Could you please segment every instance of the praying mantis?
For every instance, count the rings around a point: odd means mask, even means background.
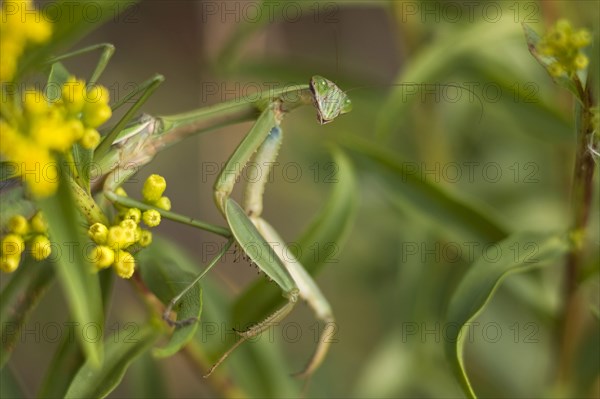
[[[227,244],[199,275],[170,302],[162,316],[168,323],[177,327],[198,321],[194,319],[179,321],[170,320],[170,313],[173,307],[221,258],[235,241],[246,257],[280,287],[287,302],[273,313],[244,331],[237,331],[240,339],[207,371],[206,378],[241,344],[282,320],[290,313],[299,299],[305,300],[313,310],[317,319],[321,320],[325,325],[314,352],[304,369],[294,375],[301,378],[310,376],[324,360],[330,344],[329,337],[335,330],[333,313],[330,305],[314,281],[298,261],[289,252],[284,241],[273,227],[261,217],[263,206],[263,195],[268,178],[269,170],[264,171],[259,178],[247,184],[241,205],[232,198],[231,194],[244,166],[252,159],[259,165],[273,165],[282,141],[281,123],[285,114],[298,105],[313,103],[317,112],[317,121],[321,124],[329,123],[338,116],[352,111],[352,103],[348,96],[329,80],[320,76],[313,76],[308,84],[259,94],[258,100],[237,100],[202,109],[189,113],[166,117],[142,116],[137,123],[123,130],[111,140],[103,142],[112,144],[99,146],[97,159],[100,165],[118,165],[96,185],[101,184],[104,198],[116,204],[143,209],[156,209],[163,217],[209,231],[227,238]],[[172,212],[155,208],[127,197],[117,195],[115,189],[136,172],[138,167],[149,162],[158,151],[192,134],[256,116],[256,109],[260,112],[253,126],[229,158],[214,184],[214,202],[227,223],[227,228],[213,225]],[[137,168],[129,168],[132,163]]]

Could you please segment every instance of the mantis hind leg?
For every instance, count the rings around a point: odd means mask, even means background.
[[[287,294],[288,300],[284,305],[262,321],[243,331],[236,331],[240,337],[239,341],[238,341],[218,359],[218,360],[208,371],[204,376],[204,378],[208,378],[221,363],[226,360],[229,355],[238,347],[247,340],[260,334],[286,317],[294,307],[297,301],[298,291],[296,288]]]

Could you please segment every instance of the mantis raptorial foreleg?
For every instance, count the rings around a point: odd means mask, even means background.
[[[335,331],[334,318],[330,305],[312,278],[296,258],[291,254],[283,240],[271,225],[261,218],[257,218],[253,220],[259,231],[276,251],[299,289],[299,296],[309,304],[318,320],[325,322],[325,327],[320,335],[317,347],[311,358],[303,370],[293,375],[299,377],[306,377],[311,375],[324,359],[332,340],[330,338]]]
[[[334,318],[329,304],[314,281],[297,260],[291,256],[284,241],[272,227],[260,217],[263,203],[262,198],[270,169],[277,156],[282,137],[280,122],[281,116],[278,102],[274,102],[271,106],[265,109],[249,133],[231,156],[215,183],[215,202],[224,215],[237,242],[254,263],[266,274],[279,285],[288,301],[285,305],[267,318],[245,331],[238,333],[242,338],[220,358],[208,372],[207,377],[244,341],[259,334],[271,325],[285,318],[295,305],[298,296],[307,301],[315,313],[316,317],[326,323],[315,352],[303,370],[295,375],[301,377],[310,376],[322,362],[327,352],[330,342],[328,338],[334,330]],[[314,96],[313,102],[317,108],[319,123],[327,123],[340,114],[350,111],[351,104],[346,95],[330,81],[319,77],[313,77],[310,88]],[[230,196],[242,169],[253,155],[256,164],[261,174],[255,181],[247,185],[242,208]]]
[[[310,375],[322,361],[327,351],[330,342],[327,338],[332,334],[334,319],[330,305],[313,280],[303,267],[287,248],[286,244],[273,227],[260,217],[262,212],[264,188],[269,179],[269,174],[277,156],[283,137],[281,126],[274,126],[269,134],[254,156],[254,161],[260,172],[259,177],[247,183],[243,203],[243,208],[260,233],[275,250],[293,279],[299,290],[299,296],[306,301],[314,311],[317,318],[325,322],[326,326],[321,336],[316,350],[305,369],[295,375],[301,377]]]
[[[205,377],[210,376],[215,369],[243,342],[259,334],[284,319],[291,311],[297,302],[299,290],[290,274],[273,248],[262,236],[237,202],[230,198],[225,198],[225,215],[231,228],[232,233],[240,247],[257,266],[271,279],[280,286],[287,301],[284,305],[262,321],[245,330],[238,333],[242,338],[226,352],[220,358],[209,370]]]
[[[249,132],[238,146],[227,162],[217,179],[214,186],[214,196],[215,202],[220,211],[225,215],[226,200],[231,194],[235,184],[243,168],[251,158],[257,149],[266,139],[272,127],[276,125],[274,106],[278,103],[275,102],[265,109],[261,114]]]
[[[247,183],[242,204],[242,206],[248,216],[253,217],[258,217],[262,214],[263,206],[263,197],[265,186],[269,179],[269,175],[279,151],[282,140],[282,130],[280,126],[276,125],[270,131],[263,143],[254,155],[254,164],[256,165],[258,176]]]

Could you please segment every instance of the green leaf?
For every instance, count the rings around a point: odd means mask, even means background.
[[[436,79],[447,75],[450,69],[456,68],[456,60],[462,57],[476,55],[480,49],[484,49],[496,42],[506,40],[519,34],[518,26],[510,21],[501,20],[494,24],[480,22],[471,24],[465,29],[458,28],[453,32],[449,32],[443,35],[439,35],[440,39],[427,46],[423,46],[424,50],[412,56],[400,75],[396,78],[394,84],[401,85],[417,85],[425,83],[435,84]],[[376,126],[377,135],[384,138],[389,137],[398,122],[409,112],[411,102],[406,99],[406,91],[398,89],[391,93],[381,109]],[[420,96],[409,96],[414,99]]]
[[[71,334],[65,334],[51,361],[50,365],[47,369],[40,389],[37,393],[38,397],[50,398],[57,397],[64,397],[73,379],[85,361],[83,352],[77,341],[73,340]],[[103,270],[99,275],[102,297],[104,308],[108,308],[115,275],[111,270]]]
[[[355,219],[358,202],[356,179],[354,169],[349,158],[342,150],[335,148],[333,152],[334,163],[338,169],[336,174],[334,187],[325,204],[318,214],[312,221],[308,228],[303,232],[298,241],[298,246],[293,248],[302,248],[302,253],[295,253],[299,261],[310,274],[315,274],[325,264],[334,258],[350,232]],[[308,250],[318,244],[315,252]]]
[[[541,39],[537,33],[527,24],[523,23],[522,25],[524,32],[528,48],[531,54],[544,68],[548,72],[551,65],[557,61],[555,57],[545,56],[541,54],[537,51],[537,47]],[[581,96],[583,93],[578,90],[578,86],[570,76],[566,73],[564,73],[559,76],[553,76],[549,74],[552,79],[556,84],[565,88],[571,92],[579,101],[583,103],[583,100]]]
[[[170,356],[176,353],[192,339],[199,325],[198,321],[184,326],[176,328],[170,340],[166,346],[161,348],[155,348],[153,352],[154,356],[161,358]],[[199,319],[202,311],[202,289],[198,283],[193,288],[188,291],[182,298],[179,305],[176,306],[177,314],[177,320],[181,321],[193,318]]]
[[[494,212],[484,212],[483,205],[476,205],[448,193],[439,186],[422,179],[409,168],[410,163],[403,162],[399,155],[390,152],[368,141],[353,137],[349,137],[344,144],[366,161],[365,166],[374,171],[379,178],[384,182],[393,201],[399,202],[403,206],[408,206],[433,223],[444,229],[449,230],[453,233],[465,234],[472,238],[489,242],[495,242],[506,237],[507,233],[504,228],[487,215]]]
[[[38,397],[45,398],[56,398],[64,396],[74,377],[82,365],[86,361],[80,346],[72,338],[69,334],[65,334],[51,361],[50,365],[47,370],[42,384],[38,393]]]
[[[30,256],[26,256],[0,295],[0,321],[2,325],[0,335],[1,342],[0,361],[0,368],[4,367],[9,358],[20,335],[21,328],[28,318],[31,312],[36,306],[54,280],[53,268],[50,262],[46,260],[41,262],[35,261]]]
[[[81,226],[85,224],[77,210],[77,205],[73,198],[69,182],[68,169],[64,163],[60,163],[60,182],[56,194],[52,196],[38,200],[37,202],[48,222],[49,235],[53,244],[53,250],[57,252],[52,256],[59,281],[65,294],[73,319],[77,324],[75,331],[87,359],[93,364],[97,366],[101,365],[102,341],[86,339],[83,329],[93,325],[102,330],[104,324],[104,320],[98,276],[92,272],[93,268],[86,256],[88,240],[83,234]]]
[[[146,326],[139,330],[132,336],[130,332],[120,335],[120,331],[115,332],[106,342],[103,366],[99,368],[88,360],[79,370],[68,390],[65,396],[67,398],[101,398],[105,397],[116,388],[122,379],[129,366],[136,358],[149,349],[160,335],[160,331],[153,326]]]
[[[76,143],[72,149],[73,162],[76,169],[75,170],[76,174],[73,178],[86,190],[84,191],[89,192],[90,175],[93,151],[85,149]],[[48,78],[46,89],[46,97],[51,101],[58,100],[61,96],[61,88],[71,75],[61,62],[57,62],[52,64]]]
[[[297,245],[290,248],[309,274],[314,275],[328,262],[335,261],[332,257],[337,256],[344,245],[355,219],[358,200],[355,173],[350,161],[344,152],[336,147],[333,151],[334,162],[337,167],[336,181],[326,202],[297,241]],[[284,302],[280,290],[272,284],[264,280],[259,280],[244,292],[234,304],[233,319],[245,323],[261,320],[280,306]]]
[[[142,278],[150,290],[166,305],[188,285],[196,276],[197,265],[175,247],[166,241],[161,240],[160,244],[153,241],[152,245],[142,251],[138,257]],[[177,312],[177,320],[182,321],[193,317],[199,320],[202,312],[202,290],[199,284],[192,287],[172,309]],[[153,352],[156,357],[167,357],[176,353],[192,339],[200,323],[192,323],[175,329],[167,345],[161,348],[155,348]]]
[[[513,96],[503,96],[499,104],[511,118],[506,122],[514,124],[514,128],[535,136],[541,140],[550,140],[559,143],[570,142],[572,138],[572,122],[568,116],[552,103],[553,97],[545,96],[541,93],[537,83],[522,81],[526,78],[521,71],[512,71],[509,75],[502,66],[491,68],[489,62],[495,62],[485,58],[471,65],[476,72],[471,76],[474,81],[492,81],[500,87],[503,93],[513,93]],[[506,126],[507,129],[513,130],[513,126]]]
[[[132,364],[130,371],[130,375],[132,378],[132,396],[138,398],[168,398],[165,374],[161,368],[158,360],[153,357],[149,352],[144,352],[137,361]]]
[[[466,333],[463,331],[467,323],[473,319],[484,310],[503,278],[512,273],[526,272],[542,266],[546,266],[563,257],[569,248],[568,242],[565,238],[546,233],[521,232],[512,235],[496,246],[498,255],[494,258],[487,256],[480,257],[471,267],[458,286],[451,299],[447,313],[446,325],[458,326],[447,330],[449,334],[444,344],[447,357],[466,395],[472,398],[476,397],[465,370],[463,355]]]
[[[268,9],[263,9],[264,5],[264,1],[259,1],[256,6],[259,7],[258,18],[252,19],[251,21],[246,19],[240,23],[237,23],[232,33],[225,43],[221,48],[220,52],[217,57],[218,73],[227,72],[231,72],[235,67],[240,56],[243,46],[253,35],[256,32],[263,28],[267,23],[272,22],[267,17],[270,13]]]

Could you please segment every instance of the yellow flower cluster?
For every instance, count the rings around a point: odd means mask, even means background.
[[[48,41],[52,33],[52,25],[44,18],[43,14],[37,11],[33,5],[31,0],[23,0],[19,1],[11,0],[9,1],[3,1],[0,11],[0,82],[10,82],[14,77],[17,69],[18,61],[25,49],[30,44],[40,44]]]
[[[128,252],[136,243],[141,247],[146,247],[152,243],[152,232],[143,229],[138,225],[142,222],[149,227],[154,227],[160,225],[161,217],[159,212],[152,209],[143,212],[138,208],[119,207],[120,212],[114,225],[109,227],[101,223],[95,223],[88,230],[88,235],[97,245],[91,252],[90,257],[98,270],[112,266],[117,274],[123,278],[129,278],[133,275],[135,268],[135,261],[132,254]],[[166,181],[162,176],[152,175],[145,181],[142,192],[145,202],[150,203],[162,209],[166,206],[170,209],[170,201],[168,197],[162,196],[166,188]],[[127,194],[124,189],[120,188],[115,191],[117,195],[125,197]]]
[[[98,270],[110,267],[112,265],[118,275],[123,278],[129,278],[133,275],[135,267],[135,261],[132,254],[125,250],[137,243],[143,247],[148,246],[152,241],[152,235],[150,231],[141,229],[138,225],[140,218],[140,210],[133,207],[126,217],[118,223],[109,227],[101,223],[94,223],[88,230],[89,237],[97,244],[91,252],[90,257]]]
[[[580,50],[591,43],[591,36],[588,30],[582,29],[574,31],[568,20],[560,19],[554,26],[550,28],[546,35],[542,38],[537,47],[540,54],[546,56],[553,57],[557,60],[549,66],[548,71],[552,76],[557,77],[566,74],[571,76],[579,70],[586,68],[589,62],[588,57]]]
[[[47,258],[51,253],[51,244],[47,235],[47,225],[41,212],[37,212],[29,221],[22,215],[16,215],[10,218],[8,222],[8,234],[3,237],[1,242],[0,261],[0,270],[7,273],[14,272],[18,267],[21,260],[21,256],[25,249],[27,243],[30,249],[32,257],[37,260],[42,260]]]
[[[61,96],[57,101],[49,102],[43,93],[37,90],[30,90],[23,93],[21,103],[16,105],[8,101],[3,101],[3,117],[0,121],[0,154],[8,161],[13,162],[33,195],[40,197],[52,195],[58,186],[57,166],[53,152],[66,153],[77,141],[83,148],[94,149],[100,141],[100,135],[96,128],[109,119],[112,113],[108,104],[109,98],[108,90],[100,85],[87,88],[84,81],[72,77],[61,87]]]

